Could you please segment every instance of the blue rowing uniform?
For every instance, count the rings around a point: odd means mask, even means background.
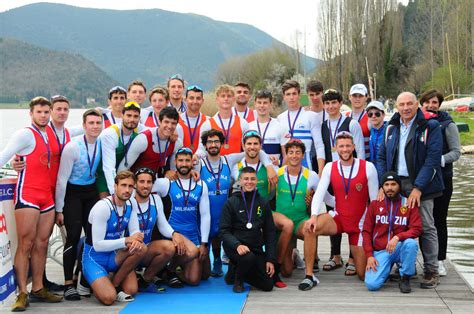
[[[115,259],[116,251],[106,252],[98,252],[93,248],[91,225],[89,224],[86,239],[86,243],[84,244],[83,259],[83,274],[90,285],[97,279],[108,275],[109,272],[113,272],[117,270],[119,265],[117,265]],[[119,222],[119,218],[113,207],[111,200],[107,198],[98,202],[106,202],[110,212],[110,217],[107,222],[106,232],[104,240],[113,240],[121,238],[128,227],[128,225],[132,211],[132,206],[129,200],[127,201],[124,207],[124,212]]]
[[[203,185],[202,179],[198,182],[196,182],[194,187],[190,191],[187,204],[186,205],[184,193],[179,186],[177,181],[170,182],[170,189],[169,194],[171,201],[171,212],[168,220],[171,227],[176,231],[180,233],[196,245],[200,245],[201,240],[199,210],[198,208],[203,190],[202,183]],[[188,192],[185,188],[186,197]]]
[[[157,208],[155,198],[150,194],[149,201],[150,199],[148,210],[142,213],[140,209],[137,210],[138,221],[140,228],[140,232],[144,233],[144,244],[148,245],[151,242],[152,232],[157,220]]]
[[[219,233],[219,227],[222,208],[228,197],[231,184],[231,171],[226,157],[222,155],[221,162],[222,162],[219,181],[219,186],[217,186],[217,173],[210,169],[209,168],[209,164],[203,160],[201,160],[201,179],[207,184],[210,205],[211,223],[209,239],[211,239],[216,237]]]

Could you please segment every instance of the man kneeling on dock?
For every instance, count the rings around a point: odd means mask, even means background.
[[[363,246],[367,259],[365,282],[368,289],[372,291],[380,289],[388,277],[393,264],[401,263],[399,288],[402,293],[410,293],[411,289],[409,280],[415,273],[415,265],[418,248],[417,244],[415,240],[422,232],[422,222],[419,213],[418,207],[408,208],[406,204],[407,199],[400,195],[401,179],[395,172],[387,172],[383,177],[382,186],[385,198],[383,201],[372,201],[366,214],[363,231]]]

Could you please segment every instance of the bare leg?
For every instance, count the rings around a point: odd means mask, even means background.
[[[318,216],[316,228],[315,233],[307,232],[303,233],[304,239],[304,251],[306,271],[306,275],[311,276],[313,273],[314,260],[316,251],[316,237],[320,235],[333,235],[337,234],[337,226],[333,218],[329,214],[325,213]]]
[[[208,254],[201,262],[200,260],[201,266],[201,280],[207,280],[210,276],[211,270],[210,263],[210,259]]]
[[[108,277],[104,276],[95,280],[92,284],[91,287],[93,291],[94,295],[102,304],[107,305],[111,305],[116,299],[117,293],[116,295],[116,290],[112,283],[111,282]]]
[[[354,257],[354,261],[356,266],[356,271],[358,276],[360,280],[364,281],[365,277],[365,272],[367,261],[365,253],[362,246],[360,246],[350,245],[350,249]]]
[[[18,245],[15,256],[14,263],[18,287],[19,287],[19,292],[27,293],[27,284],[29,264],[29,260],[37,230],[37,224],[39,220],[40,213],[39,210],[30,208],[15,209],[15,216],[18,240]],[[38,289],[42,289],[42,280],[40,280],[41,285]]]
[[[283,264],[284,258],[288,253],[288,249],[293,233],[294,224],[293,224],[292,220],[287,217],[283,214],[274,212],[273,217],[275,224],[276,228],[281,231],[278,243],[278,250],[277,261],[279,264]]]
[[[157,272],[164,268],[168,262],[174,255],[176,251],[175,247],[172,241],[166,240],[157,240],[151,242],[148,246],[148,250],[143,259],[143,264],[148,265],[144,273],[143,279],[148,282],[152,281]]]
[[[197,258],[191,261],[183,266],[184,270],[184,281],[190,285],[199,285],[201,278],[202,270],[202,266],[201,261]]]
[[[122,250],[118,252],[115,259],[116,263],[121,266],[114,275],[112,281],[113,286],[116,287],[120,286],[125,279],[135,268],[146,253],[147,251],[146,247],[142,247],[144,248],[140,251],[136,251],[131,255],[127,249]]]
[[[43,275],[45,270],[46,258],[47,251],[48,247],[49,238],[52,232],[52,229],[54,225],[55,212],[56,211],[52,210],[44,214],[40,214],[36,231],[36,236],[34,241],[34,245],[31,252],[32,276],[32,290],[36,291],[43,288]]]

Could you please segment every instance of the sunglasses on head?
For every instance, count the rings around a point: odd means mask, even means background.
[[[259,132],[255,130],[249,130],[244,133],[243,138],[246,139],[246,138],[256,136],[260,138],[261,137]]]
[[[324,95],[331,93],[338,93],[338,91],[334,89],[326,89],[328,90],[324,91]]]
[[[192,85],[188,87],[187,90],[188,91],[194,91],[203,92],[203,90],[200,86],[196,85]]]
[[[148,174],[152,176],[154,179],[155,175],[155,172],[152,170],[146,167],[141,167],[143,168],[139,168],[135,173],[136,178],[137,177],[142,174]]]
[[[382,113],[381,115],[381,112],[377,112],[379,111],[375,112],[370,112],[367,114],[369,118],[373,117],[373,116],[377,117],[381,117]]]
[[[170,76],[168,80],[169,81],[174,80],[178,80],[182,82],[184,85],[184,79],[181,74],[175,74],[171,76]]]
[[[135,108],[139,110],[141,109],[140,105],[136,102],[132,101],[127,102],[124,106],[124,108]]]
[[[191,149],[187,147],[183,147],[179,149],[178,150],[176,153],[176,155],[181,154],[188,154],[192,155],[193,154]]]
[[[50,102],[53,103],[60,101],[63,101],[69,103],[69,101],[65,96],[59,95],[55,95],[50,98]]]
[[[126,94],[127,92],[123,87],[119,86],[114,86],[116,87],[112,87],[109,91],[109,95],[110,95],[117,92],[124,93]]]
[[[273,94],[269,91],[267,90],[258,90],[256,93],[256,97],[258,98],[263,97],[265,98],[273,96],[271,95]]]

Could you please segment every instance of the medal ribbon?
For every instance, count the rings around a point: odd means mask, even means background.
[[[48,163],[48,168],[50,168],[51,156],[51,150],[49,144],[45,138],[44,138],[43,134],[36,125],[32,124],[33,129],[40,135],[47,149],[47,151],[48,159],[47,157]]]
[[[352,175],[355,163],[355,159],[353,159],[353,160],[350,171],[347,185],[346,185],[344,172],[343,170],[342,163],[340,160],[339,163],[340,169],[342,177],[342,180],[345,192],[346,198],[347,198],[350,188],[351,181],[352,179]]]
[[[50,125],[52,129],[54,134],[55,134],[56,140],[58,144],[60,153],[60,157],[61,156],[66,143],[66,132],[65,128],[63,128],[62,145],[61,142],[54,126],[52,122],[50,122]]]
[[[262,134],[260,126],[260,124],[257,118],[257,125],[258,131],[262,137],[262,145],[264,145],[265,137],[267,131],[271,122],[271,117],[265,128],[263,134]]]
[[[121,139],[124,146],[124,150],[125,156],[124,154],[125,162],[125,167],[129,168],[128,167],[127,154],[131,144],[133,140],[132,134],[133,136],[133,130],[131,134],[130,133],[130,138],[126,145],[124,141],[123,129],[122,127],[121,132]]]
[[[191,179],[188,180],[190,180],[187,192],[187,196],[186,193],[186,191],[183,186],[180,179],[178,177],[177,183],[183,194],[184,202],[185,202],[185,206],[189,205],[188,204],[191,188]]]
[[[222,119],[219,113],[218,112],[218,117],[225,137],[225,144],[228,144],[229,139],[230,135],[230,128],[232,121],[233,115],[230,117],[228,125],[228,129],[225,129]]]
[[[245,194],[241,189],[242,198],[245,205],[245,209],[247,214],[248,222],[249,223],[251,223],[252,215],[253,211],[254,203],[256,197],[256,193],[257,191],[258,190],[254,189],[250,206],[250,210],[249,208],[248,210],[247,203],[245,196]]]
[[[96,152],[98,144],[97,143],[97,139],[95,142],[93,154],[92,161],[91,160],[89,155],[88,144],[86,139],[86,135],[83,136],[86,152],[89,168],[89,175],[92,179],[92,171],[94,164],[96,156]]]
[[[290,111],[287,112],[289,131],[292,139],[296,122],[302,109],[302,107],[300,107],[293,122],[293,124],[291,124],[290,113]]]
[[[220,178],[223,166],[222,161],[222,159],[219,160],[219,164],[217,173],[214,173],[213,168],[207,156],[206,155],[206,160],[208,164],[209,169],[216,183],[216,190],[220,190]]]
[[[162,152],[161,148],[161,144],[160,139],[158,132],[158,127],[156,130],[156,134],[158,142],[158,147],[160,158],[159,156],[160,162],[160,166],[163,167],[164,167],[166,156],[167,158],[166,153],[168,149],[170,142],[169,137],[167,140],[165,144],[165,148],[163,152]]]
[[[123,212],[122,216],[119,215],[116,203],[115,202],[114,195],[112,195],[112,200],[108,199],[111,204],[115,214],[116,214],[117,218],[117,226],[116,231],[120,231],[121,229],[123,217],[124,217],[126,209],[126,202],[123,207]]]
[[[297,189],[299,182],[300,177],[302,172],[302,168],[300,168],[295,185],[295,189],[293,191],[288,168],[287,166],[286,170],[287,176],[290,192],[291,197],[293,206],[296,195]]]
[[[185,114],[187,122],[190,138],[191,146],[192,144],[194,148],[194,141],[201,115],[199,112],[196,122],[192,132],[191,131],[191,126],[187,112],[185,112]]]
[[[141,232],[145,232],[145,227],[148,227],[148,222],[151,215],[151,200],[152,196],[150,195],[149,197],[147,215],[145,220],[144,217],[145,216],[138,201],[137,202],[138,209],[140,213],[139,218],[140,216],[140,226]]]
[[[338,131],[339,127],[342,117],[342,115],[340,115],[340,117],[337,123],[336,128],[334,132],[333,133],[331,127],[331,123],[330,119],[326,120],[328,121],[328,126],[330,134],[331,146],[334,147],[335,147],[336,138]]]

